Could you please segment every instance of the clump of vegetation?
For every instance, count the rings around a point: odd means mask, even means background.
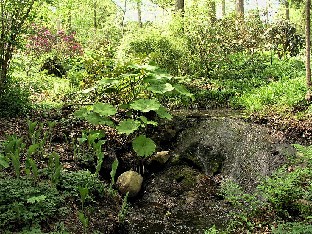
[[[311,206],[311,196],[312,162],[312,146],[306,147],[299,145],[294,145],[297,150],[297,154],[295,158],[291,158],[288,165],[283,166],[279,169],[271,176],[264,179],[258,186],[256,191],[252,194],[245,193],[239,185],[232,181],[227,181],[222,184],[221,192],[226,200],[230,203],[237,209],[233,214],[234,220],[232,221],[228,231],[249,229],[251,231],[261,230],[262,226],[270,228],[269,224],[275,222],[277,227],[273,229],[273,233],[280,233],[287,230],[292,231],[291,233],[303,233],[299,230],[307,230],[310,228]]]

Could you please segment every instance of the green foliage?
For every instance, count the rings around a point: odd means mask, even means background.
[[[274,82],[271,83],[266,86],[262,86],[258,88],[246,93],[234,101],[238,105],[243,106],[246,110],[250,112],[259,111],[270,109],[275,106],[277,111],[290,110],[300,104],[304,99],[306,92],[306,88],[304,82],[304,77],[300,77],[292,79],[287,79]]]
[[[146,157],[151,155],[155,152],[156,146],[155,142],[152,139],[148,138],[144,135],[140,135],[134,139],[132,143],[134,151],[140,156],[144,156]]]
[[[304,38],[300,35],[297,32],[297,31],[296,27],[292,25],[289,21],[281,21],[275,23],[268,28],[265,34],[268,40],[268,42],[267,46],[276,53],[277,53],[279,58],[281,58],[287,56],[287,55],[294,56],[298,55],[304,44]]]
[[[179,74],[183,52],[178,46],[175,42],[178,39],[172,37],[163,35],[160,31],[149,27],[145,29],[141,29],[139,33],[135,32],[131,33],[124,38],[119,52],[119,59],[126,60],[139,60],[139,62],[146,61],[151,64],[157,64],[157,66],[164,68],[169,72],[176,75]]]
[[[304,234],[311,233],[312,231],[312,225],[306,224],[304,223],[291,222],[287,223],[278,225],[278,227],[273,229],[272,232],[274,234],[286,234],[284,233],[293,234]]]
[[[221,186],[221,193],[224,197],[226,201],[230,202],[237,210],[231,215],[234,219],[229,228],[232,230],[243,227],[252,231],[255,227],[259,225],[259,218],[265,217],[264,222],[281,222],[281,224],[271,232],[276,233],[306,233],[302,230],[309,230],[311,225],[309,225],[312,214],[312,205],[311,201],[312,189],[311,185],[312,177],[312,146],[307,147],[299,145],[294,145],[297,150],[297,155],[290,159],[289,163],[283,166],[270,176],[263,179],[260,183],[255,191],[251,194],[244,193],[242,189],[237,184],[232,181],[223,182]]]
[[[122,223],[125,221],[126,216],[128,212],[128,198],[129,192],[127,192],[123,199],[122,206],[118,214],[118,220],[121,224]]]
[[[0,230],[8,230],[17,231],[22,227],[26,227],[46,220],[50,218],[54,218],[60,215],[59,210],[60,206],[63,204],[63,200],[58,191],[47,183],[43,182],[39,184],[34,184],[32,181],[25,178],[15,179],[8,177],[0,178]]]
[[[111,191],[113,186],[115,183],[115,177],[119,163],[120,162],[116,159],[115,159],[112,165],[112,168],[110,174],[111,178],[110,189]]]
[[[82,171],[63,173],[61,173],[60,182],[57,187],[60,191],[64,191],[65,195],[68,196],[76,198],[77,202],[80,198],[79,197],[80,192],[79,191],[79,187],[82,188],[87,188],[89,196],[86,197],[85,201],[92,201],[92,198],[97,197],[102,197],[104,196],[105,188],[103,182],[102,183],[94,173],[93,175],[90,171],[86,171],[80,170]]]
[[[11,79],[10,79],[7,84],[5,89],[1,90],[0,93],[0,117],[14,117],[23,115],[27,113],[30,108],[30,102],[29,98],[30,94],[29,89],[27,86],[25,87],[20,83]]]

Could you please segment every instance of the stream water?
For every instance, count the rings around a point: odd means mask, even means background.
[[[180,113],[185,117],[176,117],[171,128],[175,135],[172,139],[171,158],[161,169],[153,171],[145,176],[143,189],[140,196],[132,202],[128,218],[130,233],[202,233],[211,226],[215,225],[220,228],[224,227],[230,218],[231,206],[225,202],[218,192],[221,183],[226,179],[232,179],[243,187],[246,192],[252,192],[260,180],[270,174],[286,160],[286,156],[295,152],[291,145],[286,143],[282,133],[274,132],[262,126],[246,122],[239,117],[241,113],[233,112],[224,112]]]

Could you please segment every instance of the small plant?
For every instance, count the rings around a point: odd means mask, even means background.
[[[61,171],[62,167],[60,163],[60,157],[57,153],[53,152],[52,152],[49,157],[48,168],[50,175],[50,179],[53,185],[54,184],[58,184],[60,181]]]
[[[112,165],[112,168],[110,173],[111,179],[111,181],[109,189],[110,191],[114,190],[111,188],[114,186],[115,182],[115,177],[116,173],[119,163],[118,159],[115,159]]]
[[[80,211],[78,213],[78,217],[83,226],[83,233],[87,233],[87,229],[89,225],[89,221],[88,217],[86,217],[84,213]]]
[[[12,135],[11,137],[10,135],[4,144],[4,151],[5,155],[7,158],[7,162],[10,160],[13,166],[13,168],[17,178],[19,178],[21,173],[21,163],[20,159],[22,152],[27,144],[23,143],[23,138],[19,138],[15,135]]]
[[[121,223],[123,223],[125,220],[128,210],[128,198],[129,192],[127,192],[123,199],[122,205],[120,210],[118,214],[118,221]]]

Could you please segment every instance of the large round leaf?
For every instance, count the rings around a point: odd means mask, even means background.
[[[103,103],[97,103],[93,105],[93,111],[96,113],[100,114],[102,116],[111,116],[116,114],[117,112],[116,108],[113,106],[109,104]]]
[[[169,92],[175,89],[174,88],[170,83],[161,83],[155,84],[156,83],[152,84],[146,89],[154,93],[163,94],[167,92]]]
[[[156,147],[156,145],[152,139],[148,138],[144,135],[140,135],[133,140],[132,145],[135,152],[140,156],[148,156],[152,155],[155,151]]]
[[[156,112],[160,118],[164,118],[170,120],[173,118],[171,114],[167,112],[166,108],[162,106],[159,106],[161,107],[157,110],[156,111]]]
[[[121,121],[117,127],[116,126],[117,131],[121,134],[125,134],[128,135],[132,133],[137,130],[140,126],[141,125],[140,121],[135,120],[131,119],[126,119],[128,120]]]
[[[158,110],[161,105],[160,104],[157,99],[141,99],[134,101],[131,105],[130,103],[130,108],[144,112],[148,112],[154,110],[154,111]]]

